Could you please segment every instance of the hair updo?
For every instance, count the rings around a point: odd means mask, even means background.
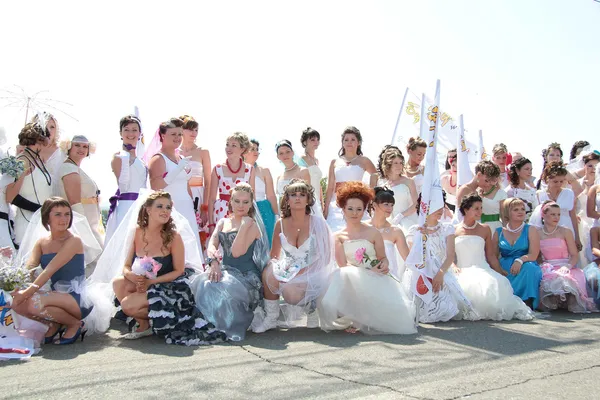
[[[241,132],[234,132],[233,134],[229,135],[226,139],[226,141],[233,140],[237,141],[239,143],[242,150],[242,155],[247,152],[250,146],[250,141],[247,135]]]
[[[482,203],[483,201],[481,197],[476,193],[472,193],[463,198],[461,202],[459,207],[460,213],[464,216],[465,216],[467,211],[473,207],[474,203],[478,203],[476,202]]]
[[[305,211],[305,215],[310,215],[312,211],[312,206],[316,203],[314,187],[302,179],[294,178],[288,184],[284,186],[284,194],[281,198],[280,202],[280,206],[282,218],[287,218],[291,216],[291,210],[289,204],[289,195],[296,193],[302,193],[306,194],[307,198],[307,203]]]
[[[250,196],[250,200],[251,204],[248,213],[248,217],[254,218],[256,214],[256,210],[254,206],[254,193],[251,186],[245,182],[241,182],[234,187],[231,192],[231,199],[228,205],[228,210],[231,214],[232,210],[232,201],[235,194],[240,193],[248,193]]]
[[[304,149],[306,146],[307,141],[315,137],[319,140],[320,140],[320,136],[319,132],[310,127],[307,127],[302,133],[300,141]]]
[[[373,190],[368,187],[367,185],[362,182],[358,181],[348,181],[341,185],[336,191],[336,205],[341,208],[344,209],[349,199],[358,199],[362,201],[365,211],[373,199],[374,195]]]
[[[586,164],[590,162],[591,161],[600,161],[600,154],[599,154],[595,152],[593,152],[586,154],[582,159],[584,164]]]
[[[133,115],[128,115],[126,116],[121,118],[119,124],[119,130],[122,131],[127,125],[132,124],[137,124],[138,126],[139,131],[141,132],[142,128],[141,127],[141,121],[137,116]]]
[[[498,166],[491,161],[487,160],[482,160],[476,165],[475,170],[475,174],[480,173],[485,176],[489,178],[498,178],[500,175],[500,170]]]
[[[502,154],[508,154],[508,150],[506,145],[502,143],[498,143],[500,144],[497,144],[493,147],[492,152],[493,155]]]
[[[407,151],[413,151],[417,149],[419,147],[427,148],[427,143],[426,141],[419,137],[410,137],[406,147]]]
[[[343,141],[345,137],[347,134],[351,134],[355,136],[358,142],[357,153],[359,156],[363,154],[361,146],[363,141],[362,136],[358,128],[357,128],[353,126],[348,126],[350,127],[346,127],[341,136],[342,147],[341,148],[338,153],[340,157],[345,155],[345,150],[343,146]]]
[[[405,160],[403,154],[397,146],[390,145],[386,145],[382,150],[379,155],[378,160],[378,171],[382,178],[387,178],[391,170],[392,165],[394,158],[400,158],[403,165]]]
[[[569,172],[561,161],[556,161],[552,162],[546,164],[542,173],[541,179],[547,183],[548,180],[559,176],[566,176]]]
[[[570,152],[570,160],[572,160],[576,158],[578,154],[579,151],[587,146],[591,145],[590,144],[589,142],[584,140],[585,141],[576,141],[573,145]]]
[[[526,164],[531,164],[530,160],[524,157],[519,158],[511,164],[507,172],[510,182],[512,186],[519,186],[520,180],[518,173]]]
[[[183,122],[182,129],[188,130],[192,130],[197,129],[199,125],[197,121],[191,116],[187,115],[183,115],[178,118]]]
[[[35,145],[39,143],[44,143],[48,138],[47,131],[38,123],[34,122],[30,122],[25,125],[20,132],[18,136],[19,145],[24,146],[31,146]]]
[[[386,187],[375,187],[374,190],[374,194],[373,203],[378,204],[386,203],[395,204],[395,201],[394,192],[390,189]]]

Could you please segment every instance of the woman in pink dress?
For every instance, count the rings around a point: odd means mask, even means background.
[[[579,257],[573,234],[570,229],[560,226],[561,208],[555,201],[547,200],[536,209],[531,219],[531,224],[537,227],[540,235],[541,265],[543,276],[540,285],[540,309],[551,310],[565,308],[572,312],[579,313],[597,311],[594,302],[587,296],[586,281],[583,271],[577,266]]]

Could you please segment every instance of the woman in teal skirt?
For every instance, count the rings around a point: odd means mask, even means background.
[[[542,272],[537,262],[540,246],[540,239],[536,229],[530,229],[529,225],[525,224],[526,210],[524,202],[517,198],[510,198],[505,200],[502,206],[502,218],[505,226],[497,228],[494,234],[494,247],[501,266],[513,288],[514,294],[521,298],[528,306],[535,310],[539,303],[539,287],[542,277]]]
[[[272,176],[268,168],[257,166],[257,160],[260,153],[259,149],[260,143],[255,139],[251,139],[249,149],[244,155],[244,161],[249,164],[254,166],[255,170],[255,198],[259,212],[264,224],[270,246],[272,243],[272,237],[276,220],[278,219],[277,212],[278,212],[277,201],[274,189]]]

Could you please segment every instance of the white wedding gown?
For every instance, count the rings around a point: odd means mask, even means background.
[[[508,279],[492,269],[487,262],[485,256],[485,240],[481,237],[474,234],[455,237],[455,248],[457,259],[457,265],[461,270],[455,275],[465,295],[481,318],[491,320],[509,320],[513,319],[526,320],[531,320],[534,315],[532,311],[519,297],[514,295],[512,287]]]
[[[362,182],[365,170],[358,165],[346,165],[344,162],[343,165],[336,165],[334,170],[335,172],[335,178],[336,186],[342,183],[352,181],[358,181]],[[328,210],[327,222],[332,232],[336,232],[344,228],[345,222],[342,211],[336,204],[335,190],[331,198]],[[363,220],[368,219],[368,215],[366,212]]]
[[[355,255],[358,249],[363,249],[370,259],[375,259],[375,250],[372,243],[363,239],[358,240],[348,240],[343,243],[344,249],[349,265],[337,269],[333,272],[329,287],[321,302],[319,309],[321,328],[327,331],[352,327],[359,329],[364,333],[371,334],[412,334],[417,332],[416,321],[416,309],[414,304],[409,298],[401,284],[391,276],[379,274],[370,270],[368,264],[356,262]]]

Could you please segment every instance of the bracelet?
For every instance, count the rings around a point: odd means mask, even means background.
[[[202,204],[201,207],[200,206],[202,212],[207,212],[208,210],[208,205],[206,204]]]
[[[514,260],[516,261],[514,262],[517,262],[521,265],[523,265],[524,261],[522,259],[518,258]]]
[[[216,227],[216,224],[212,223],[214,224],[210,224],[206,225],[209,227],[207,228]]]

